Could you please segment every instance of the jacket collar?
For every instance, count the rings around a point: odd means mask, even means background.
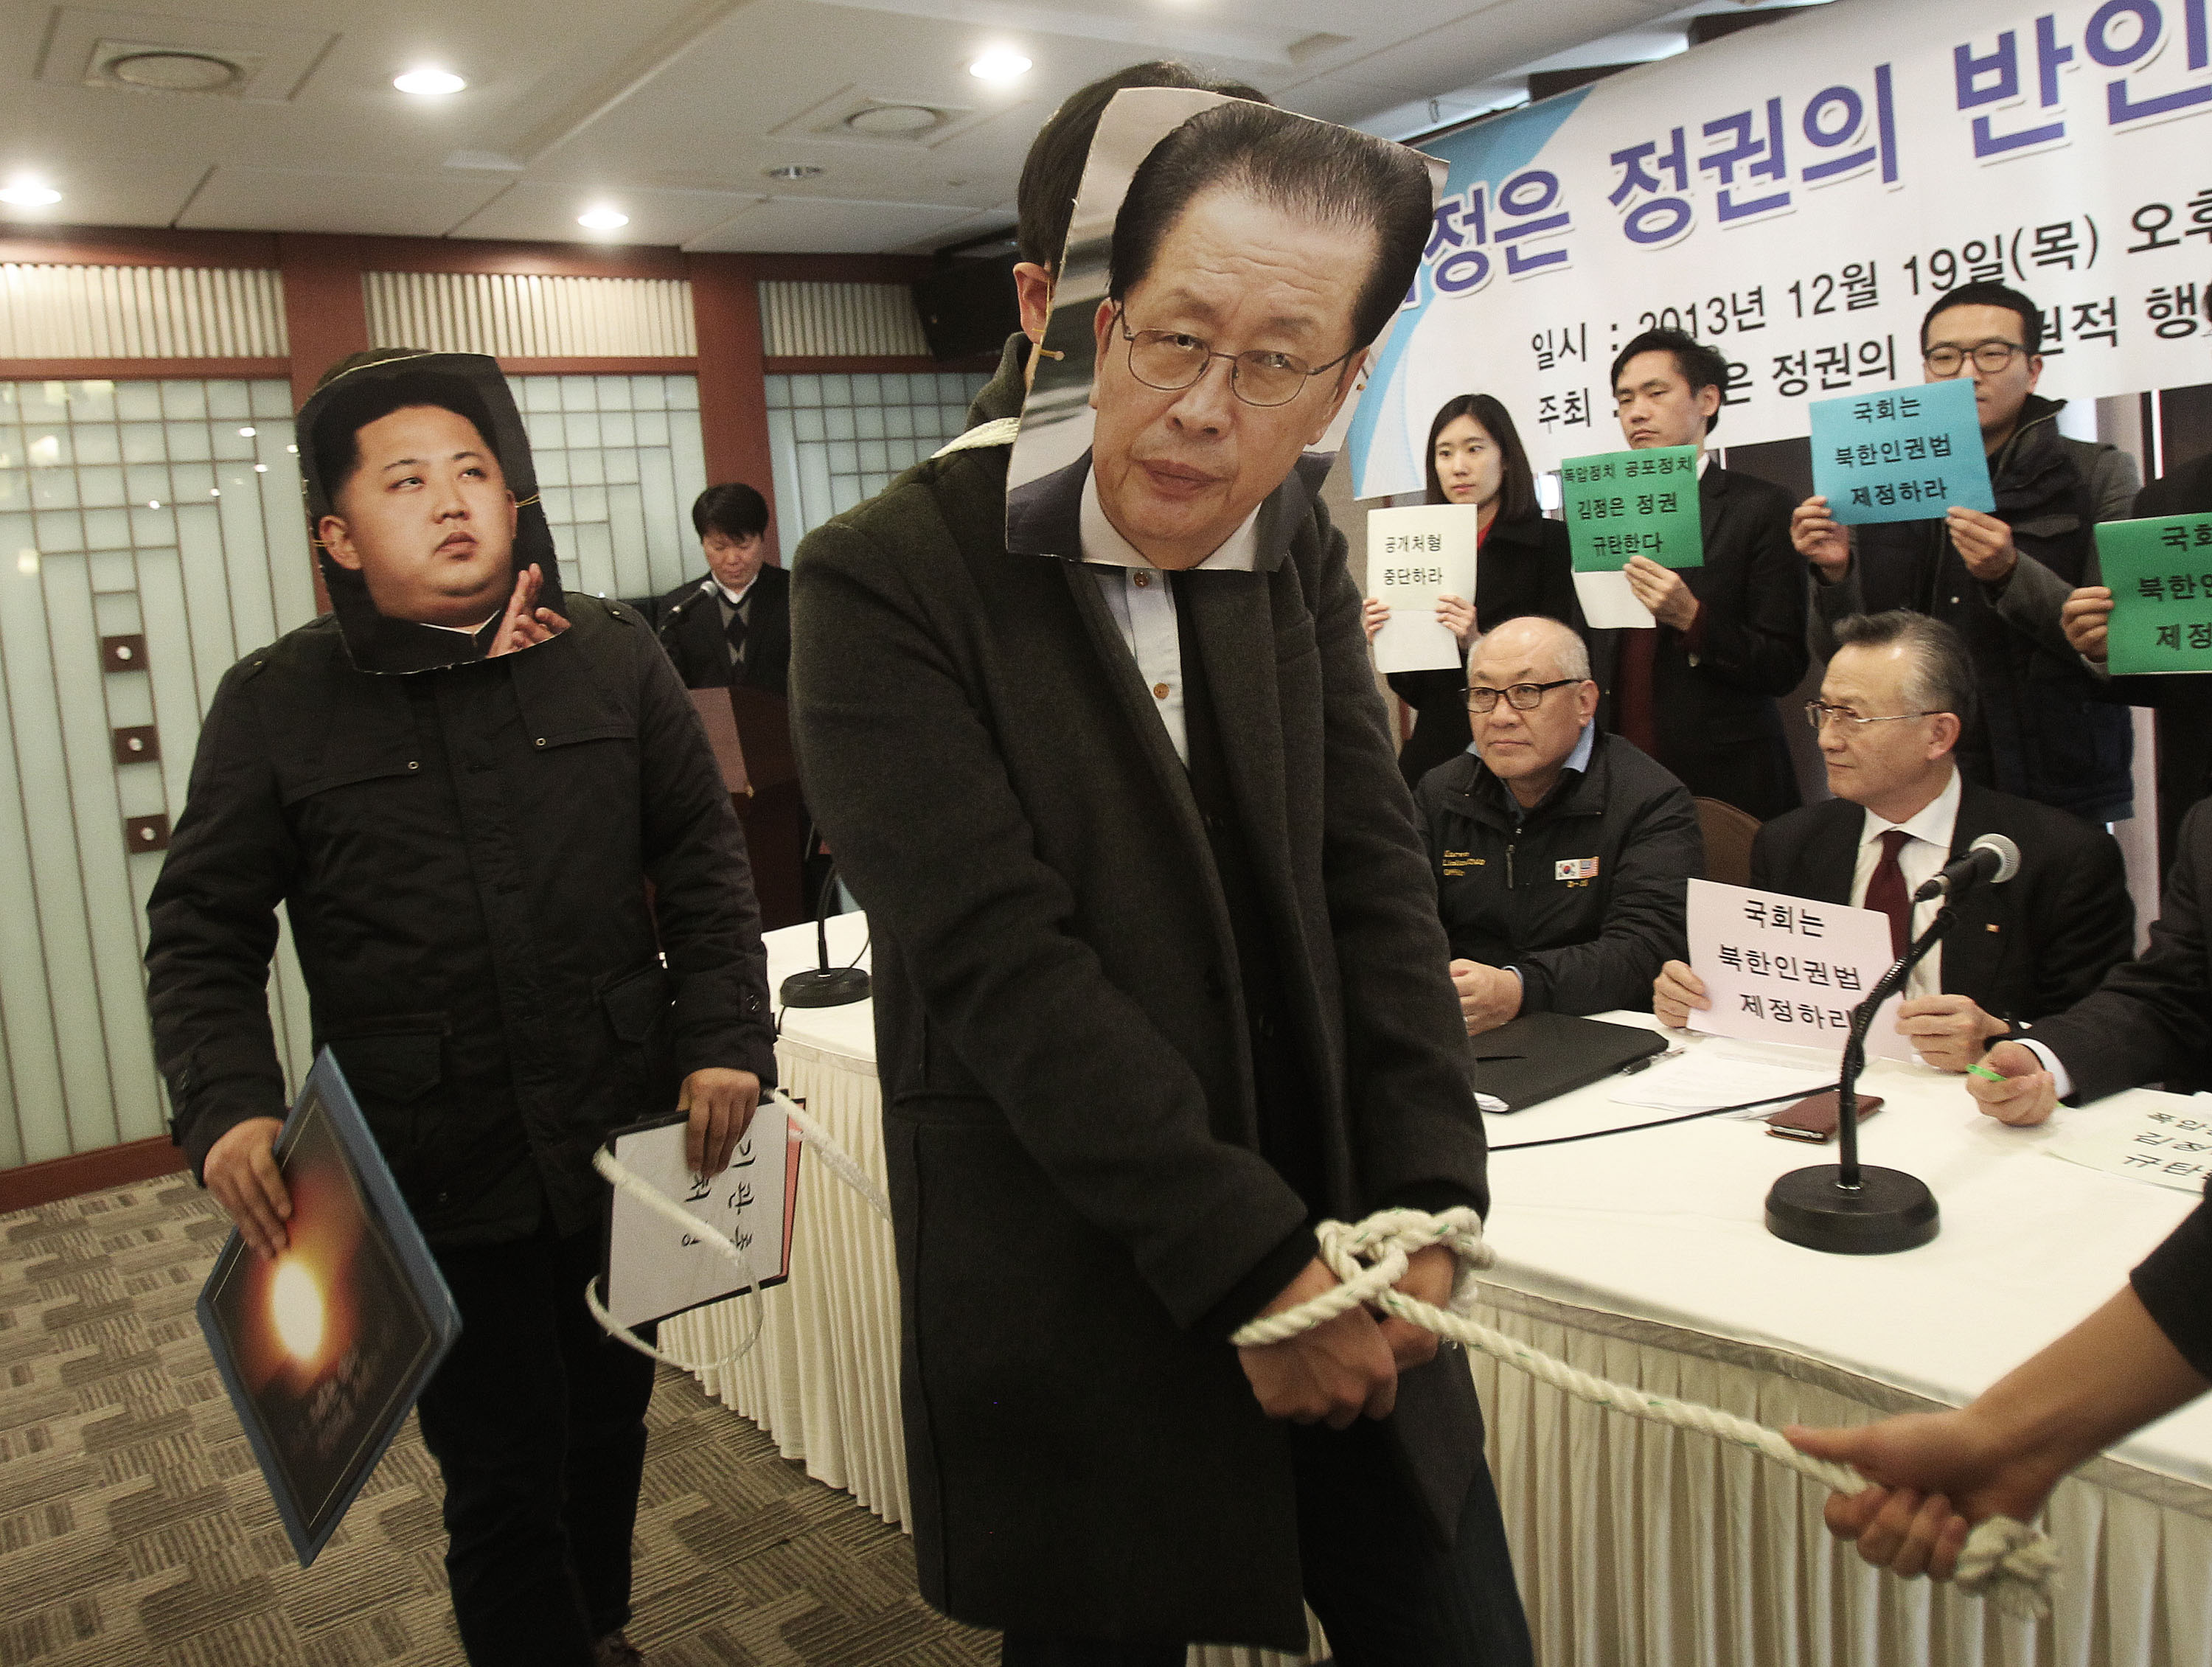
[[[1470,751],[1455,760],[1455,786],[1469,815],[1501,828],[1529,827],[1568,816],[1603,816],[1609,787],[1612,736],[1595,732],[1587,770],[1565,772],[1544,799],[1516,820],[1510,788]]]

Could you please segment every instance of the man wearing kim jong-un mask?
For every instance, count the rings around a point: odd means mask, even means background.
[[[1341,1664],[1523,1664],[1530,1658],[1464,1357],[1361,1308],[1285,1343],[1237,1348],[1233,1332],[1334,1287],[1312,1226],[1392,1207],[1486,1206],[1483,1137],[1425,858],[1370,670],[1346,552],[1299,460],[1346,408],[1370,348],[1406,292],[1431,222],[1425,159],[1372,137],[1201,90],[1121,92],[1099,127],[1079,192],[1030,189],[1091,88],[1046,125],[1024,173],[1023,242],[1060,257],[1017,268],[1025,322],[954,446],[809,537],[794,564],[794,725],[810,801],[875,933],[878,1043],[905,1319],[903,1403],[922,1593],[957,1619],[1001,1630],[1014,1667],[1168,1667],[1193,1640],[1301,1647],[1310,1600]],[[1443,1301],[1453,1278],[1448,1254],[1421,1253],[1404,1284]],[[1030,210],[1073,196],[1073,232],[1044,245]],[[1146,105],[1172,113],[1133,147],[1116,122]]]

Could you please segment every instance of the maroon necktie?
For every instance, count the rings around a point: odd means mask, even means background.
[[[1899,852],[1913,836],[1900,828],[1893,828],[1880,835],[1883,850],[1865,892],[1864,907],[1885,913],[1889,917],[1893,956],[1901,957],[1911,943],[1911,904],[1899,861]]]

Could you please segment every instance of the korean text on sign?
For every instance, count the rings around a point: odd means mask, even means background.
[[[2109,626],[2109,665],[2113,674],[2212,671],[2212,514],[2107,522],[2094,528],[2103,581],[2113,591],[2114,606]]]
[[[1436,505],[1376,509],[1367,516],[1369,595],[1391,608],[1390,618],[1373,639],[1376,667],[1385,672],[1455,669],[1463,666],[1462,651],[1454,634],[1436,618],[1439,596],[1454,595],[1471,602],[1474,597],[1480,511],[1472,505]]]
[[[1581,572],[1615,571],[1639,554],[1671,569],[1703,566],[1702,531],[1695,446],[1619,452],[1567,459],[1559,472],[1575,570]]]
[[[1705,986],[1710,1008],[1690,1014],[1690,1029],[1712,1034],[1840,1050],[1847,1039],[1854,1010],[1886,973],[1893,959],[1887,918],[1880,913],[1697,879],[1688,881],[1687,935],[1692,968]],[[1910,1046],[1894,1028],[1895,997],[1890,999],[1868,1034],[1868,1052],[1873,1056],[1910,1059]]]
[[[1809,408],[1814,491],[1826,498],[1833,518],[1845,525],[1941,518],[1952,505],[1989,513],[1996,505],[1978,421],[1972,380],[1964,377],[1886,392],[1815,401]]]

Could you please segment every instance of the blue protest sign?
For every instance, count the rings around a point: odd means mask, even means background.
[[[1863,394],[1814,402],[1809,406],[1811,451],[1815,493],[1826,498],[1834,520],[1846,525],[1940,518],[1953,505],[1989,513],[1995,508],[1971,378],[1960,378],[1880,394]]]

